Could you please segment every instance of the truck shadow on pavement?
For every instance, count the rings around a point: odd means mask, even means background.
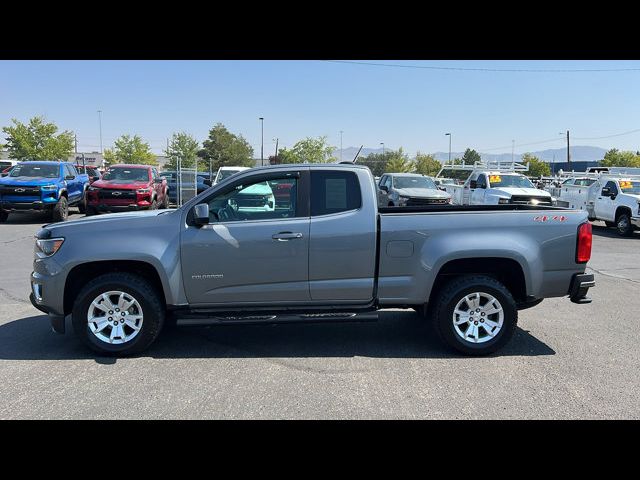
[[[468,358],[454,353],[439,342],[429,323],[420,320],[414,311],[381,312],[379,321],[362,323],[251,325],[231,325],[208,327],[184,327],[165,330],[151,347],[139,356],[165,359],[170,358],[345,357],[400,358]],[[0,360],[60,360],[93,359],[100,364],[112,364],[116,362],[116,358],[95,355],[77,340],[67,319],[67,334],[59,335],[51,332],[47,317],[40,315],[12,321],[0,326]],[[554,350],[522,328],[518,328],[511,342],[504,348],[491,356],[530,356],[555,355]]]
[[[636,232],[629,236],[622,236],[617,233],[616,229],[607,227],[603,225],[598,225],[592,224],[592,231],[593,235],[609,238],[614,238],[622,240],[632,240],[640,238],[640,235]]]

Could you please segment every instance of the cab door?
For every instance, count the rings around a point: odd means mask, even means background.
[[[485,204],[486,190],[487,186],[486,175],[482,174],[477,176],[476,184],[476,188],[472,191],[471,198],[471,204],[477,205],[481,205]]]
[[[608,181],[598,193],[595,202],[595,214],[598,219],[609,221],[614,221],[616,205],[615,200],[619,192],[616,182],[612,181]],[[606,189],[610,190],[608,196],[602,193],[606,193]]]
[[[309,242],[308,169],[283,170],[246,176],[215,190],[201,202],[209,204],[210,220],[208,225],[196,226],[186,214],[186,224],[181,237],[181,250],[182,272],[186,295],[190,304],[202,306],[261,305],[282,305],[309,301]],[[281,202],[264,191],[275,188],[276,180],[291,183],[291,201]],[[246,193],[251,188],[261,191],[260,195]]]

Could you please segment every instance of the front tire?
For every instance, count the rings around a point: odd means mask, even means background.
[[[88,283],[81,291],[75,300],[72,312],[73,325],[75,333],[84,344],[96,353],[112,356],[126,356],[142,352],[154,342],[163,327],[165,316],[165,306],[158,292],[147,280],[135,274],[118,272],[101,275]]]
[[[87,205],[85,214],[87,215],[85,216],[91,216],[96,215],[98,214],[98,210],[94,207],[90,205]]]
[[[606,227],[611,228],[615,228],[617,226],[616,222],[606,221],[605,222]]]
[[[621,236],[630,236],[633,231],[633,227],[631,223],[629,214],[625,212],[618,214],[616,221],[616,229],[617,233]]]
[[[9,214],[8,212],[1,210],[0,211],[0,223],[4,223],[7,221]]]
[[[68,201],[65,196],[61,196],[59,200],[52,210],[52,218],[53,222],[60,222],[65,221],[68,217]]]
[[[78,209],[80,214],[85,214],[87,209],[87,200],[86,191],[85,191],[82,199],[78,204]]]
[[[518,313],[516,303],[510,291],[500,282],[492,277],[481,275],[468,275],[455,278],[445,285],[438,294],[433,311],[433,320],[436,331],[441,340],[452,348],[463,354],[477,356],[490,354],[502,348],[512,337],[517,326]]]

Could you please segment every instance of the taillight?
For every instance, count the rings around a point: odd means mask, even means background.
[[[576,263],[585,263],[589,261],[591,255],[592,243],[592,228],[591,224],[587,222],[582,224],[578,227],[577,245],[576,254]]]

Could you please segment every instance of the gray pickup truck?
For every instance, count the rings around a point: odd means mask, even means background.
[[[127,355],[141,352],[152,344],[165,324],[192,325],[375,320],[380,308],[411,308],[434,321],[436,333],[452,348],[469,355],[489,354],[506,344],[515,331],[519,310],[535,306],[545,298],[567,296],[575,303],[588,303],[587,290],[594,285],[593,275],[584,273],[591,251],[591,229],[586,212],[528,205],[377,207],[376,186],[370,170],[359,165],[275,165],[247,170],[217,184],[175,210],[120,213],[46,225],[37,233],[30,296],[34,306],[49,315],[54,332],[65,333],[65,316],[71,315],[75,333],[88,347],[102,354]],[[264,208],[263,202],[273,201],[273,196],[240,201],[243,191],[257,184],[281,187],[273,208]],[[94,248],[94,238],[101,238],[101,248]]]

